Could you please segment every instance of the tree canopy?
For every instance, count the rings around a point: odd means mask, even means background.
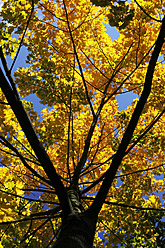
[[[157,0],[133,0],[129,1],[109,0],[102,1],[86,0],[41,0],[3,0],[0,15],[0,56],[1,60],[0,77],[0,188],[0,247],[59,247],[56,241],[65,234],[65,224],[70,218],[76,221],[83,220],[84,226],[88,221],[91,234],[90,246],[96,247],[163,247],[165,228],[163,217],[164,192],[165,124],[165,65],[164,61],[165,51],[164,39],[165,35],[165,1]],[[120,110],[118,100],[121,94],[132,94],[133,101],[126,109]],[[27,95],[35,94],[44,106],[40,114],[33,107],[33,102],[27,100]],[[106,28],[108,24],[117,29],[119,37],[113,40]],[[17,67],[18,60],[24,55],[21,51],[23,45],[26,49],[26,66]]]

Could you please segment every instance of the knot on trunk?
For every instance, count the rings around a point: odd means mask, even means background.
[[[69,202],[71,211],[71,214],[80,214],[82,211],[82,207],[80,199],[79,192],[77,190],[73,189],[69,189],[67,192]]]

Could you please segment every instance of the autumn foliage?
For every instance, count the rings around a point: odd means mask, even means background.
[[[86,219],[86,213],[94,217],[94,223],[92,227],[95,233],[93,247],[126,247],[129,243],[130,247],[162,247],[165,228],[163,220],[164,189],[165,129],[165,66],[164,62],[165,50],[164,40],[165,32],[165,22],[163,18],[165,10],[165,1],[155,0],[122,1],[66,0],[33,0],[4,0],[0,14],[0,54],[1,60],[0,81],[0,160],[0,234],[1,240],[0,247],[52,247],[60,236],[61,229],[71,213]],[[121,109],[119,102],[121,94],[132,94],[132,104],[125,109]],[[43,105],[41,114],[33,108],[33,102],[27,100],[30,94],[35,94]],[[113,40],[105,28],[109,26],[117,28],[119,37]],[[18,67],[17,63],[24,54],[21,49],[24,45],[26,49],[26,66]]]

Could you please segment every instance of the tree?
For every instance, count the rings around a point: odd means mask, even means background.
[[[106,247],[125,247],[130,241],[130,247],[161,245],[161,229],[163,225],[161,218],[163,209],[161,196],[155,193],[164,190],[163,180],[158,178],[164,174],[164,149],[165,145],[164,126],[165,99],[164,52],[165,21],[163,17],[165,5],[164,1],[111,1],[54,1],[4,0],[1,13],[1,44],[0,55],[1,59],[0,80],[0,118],[1,130],[0,139],[1,161],[0,187],[1,215],[1,247],[69,247],[99,247],[106,243]],[[119,111],[116,95],[132,92],[138,96],[126,110]],[[41,103],[48,106],[42,110],[41,117],[33,108],[33,104],[23,98],[30,94],[37,94]],[[26,47],[28,54],[26,59],[27,67],[17,68],[13,78],[12,73],[22,46]],[[108,23],[112,26],[116,26],[121,35],[114,42],[107,33],[104,23]],[[9,69],[7,63],[8,55],[13,59]],[[160,227],[155,231],[156,222]]]

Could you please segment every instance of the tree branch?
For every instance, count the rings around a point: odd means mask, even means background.
[[[153,76],[157,60],[159,56],[159,54],[164,43],[165,31],[165,18],[163,18],[162,24],[158,37],[156,41],[154,50],[151,57],[148,67],[145,80],[143,91],[134,111],[130,121],[126,130],[123,136],[122,140],[116,153],[112,161],[110,168],[107,170],[106,175],[98,193],[92,205],[89,210],[90,211],[91,211],[97,215],[101,209],[101,208],[103,204],[113,181],[116,173],[120,165],[133,134],[145,104],[148,98],[151,91],[151,88]]]
[[[70,90],[70,101],[69,105],[70,103],[69,109],[70,107],[69,113],[68,128],[68,139],[67,154],[67,169],[70,182],[71,182],[71,176],[69,164],[70,149],[70,136],[71,122],[71,114],[72,108],[71,110],[72,96],[72,87]]]
[[[57,203],[55,202],[47,201],[43,200],[35,199],[22,196],[16,194],[3,190],[0,189],[0,192],[5,193],[3,194],[11,195],[15,197],[23,199],[29,201],[30,202],[34,201],[32,202],[39,202],[47,204],[53,204],[53,205]]]
[[[10,149],[16,153],[16,154],[20,159],[26,168],[32,172],[34,176],[35,176],[40,179],[44,182],[47,183],[47,184],[52,186],[50,181],[46,179],[46,178],[42,176],[37,172],[30,166],[28,164],[23,157],[18,151],[18,150],[9,143],[5,138],[0,135],[0,139],[3,140],[4,143],[1,142],[3,141],[0,141],[1,143],[5,145]]]
[[[138,0],[135,0],[136,3],[141,10],[149,17],[153,20],[157,22],[162,22],[162,20],[157,19],[149,15],[145,10],[137,1]]]
[[[17,51],[16,55],[9,71],[10,75],[11,73],[11,72],[16,61],[20,51],[24,38],[28,27],[34,10],[34,0],[32,0],[32,7],[30,15],[27,22],[26,27],[21,40],[19,46],[19,47]]]
[[[151,211],[155,210],[153,211],[165,212],[165,208],[160,208],[144,207],[134,206],[121,203],[114,202],[108,201],[104,201],[104,203],[108,205],[112,205],[126,208],[130,208],[138,210],[146,211],[150,210]],[[89,200],[87,199],[94,201],[95,198],[91,197],[82,197],[82,199],[86,199]]]
[[[85,80],[83,72],[79,59],[76,49],[75,43],[73,38],[72,31],[71,31],[68,17],[67,10],[65,3],[65,0],[63,0],[63,3],[66,15],[68,27],[72,43],[75,56],[76,56],[76,58],[79,68],[83,82],[85,89],[87,99],[93,116],[94,119],[95,117],[95,113],[90,99],[86,83],[86,80]]]
[[[38,138],[36,133],[28,116],[25,109],[24,108],[22,103],[19,99],[15,93],[11,88],[3,73],[2,69],[0,67],[0,76],[1,80],[0,82],[0,86],[15,115],[30,144],[40,163],[51,182],[51,184],[55,189],[57,194],[63,210],[64,210],[64,215],[65,217],[69,214],[70,210],[67,196],[66,191],[63,184],[52,163],[50,159]]]

